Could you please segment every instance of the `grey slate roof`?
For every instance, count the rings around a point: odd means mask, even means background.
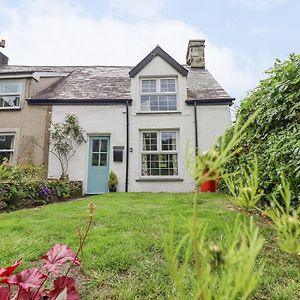
[[[63,78],[43,91],[38,95],[32,98],[31,103],[36,99],[45,100],[52,100],[93,99],[131,99],[130,88],[130,78],[129,73],[133,67],[125,66],[34,66],[21,66],[7,65],[5,66],[0,66],[0,75],[7,73],[42,72],[56,72],[69,73],[69,75]],[[188,70],[187,79],[187,100],[190,101],[198,100],[207,103],[222,100],[231,101],[232,99],[207,70],[203,68],[192,68],[183,64],[184,68]]]
[[[72,70],[83,68],[82,66],[35,66],[15,65],[1,65],[0,68],[0,76],[1,74],[10,73],[29,73],[40,72],[57,72],[66,73],[74,71]]]
[[[185,66],[188,70],[187,83],[187,96],[188,100],[202,100],[215,99],[213,100],[220,99],[227,99],[225,98],[231,99],[227,93],[214,78],[207,69],[201,68],[192,68]]]
[[[63,78],[53,85],[48,88],[38,95],[31,99],[131,99],[130,90],[131,86],[130,82],[130,78],[128,74],[131,68],[132,67],[107,67],[99,66],[97,67],[88,67],[77,69],[70,73],[67,77]]]

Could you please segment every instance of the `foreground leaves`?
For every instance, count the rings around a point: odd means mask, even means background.
[[[9,300],[10,294],[10,292],[8,288],[0,287],[0,299],[3,300]]]
[[[174,222],[171,226],[170,232],[166,238],[165,247],[165,251],[168,262],[170,274],[176,289],[176,299],[184,300],[185,299],[189,300],[193,299],[198,300],[225,300],[247,299],[256,286],[263,267],[257,267],[256,260],[262,248],[264,242],[252,218],[248,221],[241,221],[238,217],[233,228],[228,228],[223,238],[217,243],[207,236],[206,231],[206,225],[202,222],[197,223],[195,230],[192,226],[189,227],[190,231],[178,242],[175,241],[174,230]],[[196,263],[196,258],[199,258],[199,264]]]
[[[0,277],[7,277],[11,275],[14,271],[22,262],[22,260],[20,259],[18,260],[17,260],[11,265],[5,268],[0,268]]]
[[[75,300],[79,299],[79,296],[75,287],[75,281],[73,278],[69,277],[61,276],[63,277],[58,277],[54,282],[54,289],[50,292],[49,296],[50,296],[49,300],[55,300],[57,296],[64,292],[66,289],[66,300]]]
[[[75,265],[79,265],[80,263],[76,255],[72,250],[71,248],[65,245],[57,244],[51,248],[47,253],[46,255],[41,257],[44,261],[44,268],[49,272],[53,272],[57,274],[59,274],[59,269],[57,269],[65,263],[69,261],[73,262]]]
[[[30,268],[32,269],[28,269],[16,274],[9,277],[2,282],[6,283],[11,284],[19,286],[26,291],[27,291],[31,288],[39,288],[40,286],[43,282],[46,277],[47,279],[47,275],[44,274],[36,268]]]

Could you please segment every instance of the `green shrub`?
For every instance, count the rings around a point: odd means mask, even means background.
[[[292,206],[297,206],[300,202],[300,117],[300,55],[291,55],[287,61],[283,62],[277,60],[274,68],[267,72],[268,78],[261,81],[260,85],[243,100],[237,114],[237,120],[242,124],[259,108],[259,112],[253,123],[247,128],[245,136],[235,148],[240,149],[228,162],[225,166],[226,172],[236,174],[234,181],[238,186],[238,174],[242,168],[246,168],[250,165],[254,155],[258,156],[259,172],[259,189],[264,191],[265,195],[261,198],[265,201],[272,201],[271,193],[280,198],[280,193],[278,189],[280,185],[280,177],[282,173],[290,184],[292,195]],[[236,125],[225,133],[229,141]]]
[[[118,184],[118,179],[116,174],[112,171],[110,171],[109,176],[108,186],[109,188],[113,188],[117,186]]]
[[[6,164],[2,164],[0,167],[0,186],[0,201],[4,201],[9,205],[9,209],[13,209],[23,205],[23,207],[40,205],[51,202],[60,201],[74,197],[82,196],[82,182],[75,182],[67,180],[49,179],[48,180],[44,178],[44,167],[37,167],[30,165],[19,165],[13,166]]]

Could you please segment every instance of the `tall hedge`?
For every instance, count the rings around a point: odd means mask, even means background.
[[[275,64],[273,69],[267,71],[268,77],[260,82],[259,86],[248,95],[242,102],[237,114],[242,123],[248,119],[258,108],[260,110],[257,117],[253,123],[248,127],[246,136],[240,144],[241,151],[232,158],[226,166],[228,172],[238,171],[242,166],[247,166],[256,153],[259,163],[259,174],[260,188],[265,191],[265,200],[270,200],[270,194],[278,192],[278,187],[281,181],[280,177],[282,173],[289,180],[293,194],[293,201],[300,204],[300,55],[296,55],[292,54],[287,61],[276,60]],[[230,135],[232,128],[226,133]]]

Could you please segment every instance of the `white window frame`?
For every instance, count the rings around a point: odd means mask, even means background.
[[[10,152],[11,153],[11,157],[10,158],[9,163],[14,163],[16,159],[15,158],[16,152],[15,154],[16,137],[16,132],[0,132],[0,136],[13,136],[13,140],[12,144],[11,149],[0,149],[0,153],[6,152]],[[2,162],[3,161],[0,161],[0,166]]]
[[[161,129],[157,130],[141,130],[140,138],[141,140],[141,144],[140,165],[140,171],[141,177],[146,178],[177,178],[179,175],[179,142],[178,144],[179,138],[179,133],[177,129]],[[148,155],[152,154],[155,155],[166,154],[170,154],[177,155],[177,174],[171,175],[144,175],[143,172],[143,158],[142,160],[143,155]],[[175,133],[176,141],[176,149],[174,150],[162,150],[162,133],[168,133],[170,132]],[[143,134],[145,133],[157,133],[157,150],[144,150],[143,147]]]
[[[177,112],[178,110],[178,82],[177,77],[142,77],[144,78],[140,78],[140,98],[139,96],[140,111],[144,113],[159,113],[163,112],[166,113],[173,112]],[[157,111],[149,110],[142,110],[141,97],[146,95],[153,96],[163,96],[172,95],[176,96],[176,109],[174,110],[155,110]],[[171,79],[175,81],[175,91],[173,92],[161,92],[161,80],[165,80],[163,79]],[[142,89],[142,82],[146,80],[155,80],[156,82],[156,92],[143,92]]]
[[[0,84],[5,83],[19,83],[20,86],[19,93],[1,93],[0,91],[0,97],[3,96],[19,96],[19,102],[17,106],[10,106],[8,107],[0,106],[0,110],[4,110],[17,109],[21,108],[21,104],[22,88],[22,82],[21,80],[17,80],[13,79],[14,80],[1,79],[0,77]]]

